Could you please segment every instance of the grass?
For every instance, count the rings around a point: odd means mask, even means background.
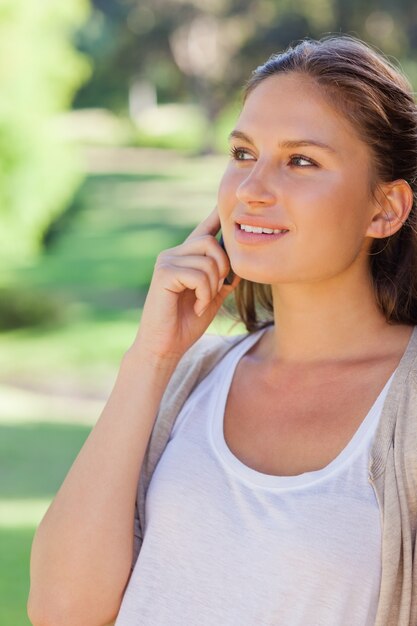
[[[112,387],[121,358],[135,337],[156,256],[162,249],[178,245],[211,210],[216,200],[217,185],[225,164],[225,157],[188,158],[171,152],[142,152],[138,153],[139,165],[134,172],[128,163],[124,172],[120,159],[114,162],[115,171],[96,172],[88,176],[68,211],[47,234],[47,249],[34,263],[1,267],[0,281],[57,301],[62,311],[62,319],[41,327],[15,329],[1,334],[0,371],[0,585],[3,597],[0,606],[0,625],[27,626],[26,603],[29,585],[29,553],[35,529],[97,418]],[[209,328],[209,332],[228,332],[232,322],[218,317]]]
[[[2,555],[1,564],[1,576],[2,600],[0,606],[0,623],[5,625],[26,626],[30,624],[25,609],[29,588],[29,581],[27,569],[33,533],[31,526],[22,528],[2,526],[0,530],[0,550]]]
[[[74,424],[37,423],[16,425],[3,423],[0,428],[0,552],[2,556],[0,567],[0,586],[2,590],[2,600],[0,604],[0,624],[14,626],[25,626],[30,624],[25,611],[29,588],[29,565],[30,549],[35,529],[89,433],[91,427]]]
[[[27,499],[51,499],[58,489],[76,454],[83,444],[90,429],[87,425],[58,423],[30,423],[28,424],[1,424],[0,429],[0,497],[2,501],[7,500],[11,503],[15,500],[21,501]]]

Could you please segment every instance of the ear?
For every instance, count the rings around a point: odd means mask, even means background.
[[[376,193],[375,210],[371,221],[366,232],[366,236],[377,238],[384,238],[394,234],[400,229],[407,218],[413,206],[413,192],[409,184],[404,179],[399,179],[389,183],[381,183],[378,187]]]

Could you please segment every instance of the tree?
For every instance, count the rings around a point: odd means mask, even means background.
[[[81,38],[82,45],[96,60],[96,70],[91,81],[78,93],[77,102],[79,106],[106,106],[118,111],[127,110],[129,84],[136,78],[147,80],[155,85],[159,102],[192,100],[200,105],[209,123],[235,98],[235,94],[255,67],[270,55],[307,36],[317,38],[329,33],[343,32],[358,36],[401,60],[410,76],[417,76],[417,65],[414,60],[417,46],[417,14],[413,0],[399,0],[395,3],[385,2],[383,9],[377,7],[378,2],[364,3],[359,0],[300,0],[296,3],[289,0],[185,0],[92,0],[95,11],[88,27]]]
[[[72,0],[66,3],[59,0],[0,0],[0,53],[3,60],[0,72],[1,97],[0,102],[0,257],[27,260],[41,249],[42,234],[50,223],[67,205],[79,181],[74,153],[59,135],[56,116],[71,107],[73,95],[89,74],[89,63],[73,46],[72,37],[75,30],[88,15],[88,0]]]

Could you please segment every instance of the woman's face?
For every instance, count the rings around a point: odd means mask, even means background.
[[[375,202],[369,197],[370,150],[358,137],[347,119],[327,103],[316,85],[307,77],[293,73],[272,76],[262,81],[247,98],[230,140],[231,148],[234,152],[222,178],[218,194],[218,208],[225,244],[234,272],[243,278],[265,284],[321,281],[334,277],[359,262],[367,264],[366,252],[372,240],[365,234],[375,212]],[[241,230],[239,223],[289,231],[279,236],[273,234],[255,235]],[[310,142],[325,144],[321,147]]]

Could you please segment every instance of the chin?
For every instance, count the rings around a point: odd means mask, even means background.
[[[272,283],[272,281],[256,279],[252,278],[240,277],[254,284],[265,285],[271,285]]]
[[[237,264],[232,264],[232,269],[234,273],[243,279],[253,283],[269,285],[276,283],[284,282],[288,282],[288,277],[280,276],[273,274],[269,271],[262,272],[261,270],[255,271],[253,267],[251,268],[245,267],[241,267]]]

